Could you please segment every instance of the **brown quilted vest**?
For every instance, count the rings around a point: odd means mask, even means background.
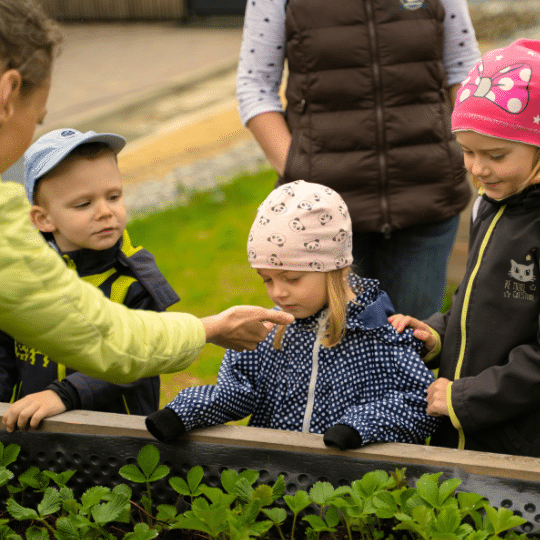
[[[293,137],[284,176],[278,184],[300,179],[328,185],[340,193],[348,204],[355,230],[387,232],[417,224],[434,222],[455,216],[467,205],[470,195],[461,153],[450,131],[450,106],[442,61],[444,8],[439,0],[289,0],[286,15],[287,56],[289,72],[286,94],[287,102],[286,118]]]

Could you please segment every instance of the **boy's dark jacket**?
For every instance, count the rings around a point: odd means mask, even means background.
[[[48,388],[54,390],[60,397],[68,409],[83,409],[107,412],[147,415],[159,408],[160,381],[158,376],[138,380],[130,384],[116,385],[87,376],[61,366],[42,354],[13,340],[10,336],[0,332],[0,401],[9,402],[12,398],[19,399],[29,394],[42,391]],[[161,311],[180,300],[157,267],[153,255],[139,247],[132,247],[126,230],[122,239],[109,250],[97,251],[84,249],[61,254],[68,266],[76,270],[80,277],[101,289],[106,296],[133,309]]]
[[[452,411],[432,438],[433,445],[457,447],[460,433],[452,426],[452,412],[461,424],[466,449],[540,457],[540,353],[539,330],[540,300],[539,258],[540,252],[540,190],[533,186],[521,193],[498,202],[483,196],[473,214],[466,274],[453,299],[453,307],[446,315],[437,314],[425,321],[441,335],[442,351],[438,358],[440,366],[439,375],[454,381],[451,388]]]

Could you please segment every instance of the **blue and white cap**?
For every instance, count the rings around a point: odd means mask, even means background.
[[[94,142],[102,142],[108,145],[115,154],[123,149],[127,141],[121,136],[110,133],[99,134],[93,131],[82,133],[74,129],[62,128],[50,132],[42,136],[24,153],[24,181],[27,198],[32,204],[36,182],[43,176],[50,171],[77,147],[83,144]]]

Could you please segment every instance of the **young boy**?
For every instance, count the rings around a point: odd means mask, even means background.
[[[140,247],[132,247],[126,229],[126,212],[123,199],[121,177],[117,162],[117,154],[125,145],[125,138],[112,134],[82,133],[72,129],[58,129],[43,136],[25,152],[25,190],[31,205],[30,218],[52,247],[59,252],[69,267],[75,269],[81,278],[101,289],[106,296],[131,308],[160,311],[177,302],[179,298],[158,269],[152,255]],[[142,379],[126,385],[112,384],[69,370],[40,353],[2,333],[0,337],[0,401],[16,400],[4,415],[4,423],[9,431],[30,421],[33,428],[44,418],[75,408],[142,415],[146,415],[158,409],[160,385],[158,376]]]

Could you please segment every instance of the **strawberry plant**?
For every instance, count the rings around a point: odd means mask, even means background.
[[[86,490],[78,501],[68,485],[76,471],[56,473],[31,467],[17,477],[9,468],[16,460],[21,448],[13,443],[6,447],[0,442],[0,487],[7,495],[5,507],[0,512],[0,540],[92,540],[96,539],[115,540],[121,538],[129,540],[176,539],[246,540],[257,538],[288,540],[384,540],[525,540],[527,536],[514,531],[526,520],[507,509],[491,507],[482,495],[456,491],[462,481],[455,478],[441,481],[442,473],[423,474],[414,485],[409,487],[404,468],[389,472],[378,470],[369,472],[349,485],[335,488],[328,482],[318,481],[308,490],[298,490],[292,495],[286,493],[285,480],[280,475],[273,484],[258,483],[259,473],[252,470],[237,471],[228,469],[220,473],[221,488],[203,484],[204,472],[201,466],[192,467],[185,478],[170,477],[170,468],[160,462],[159,450],[154,445],[146,445],[138,452],[137,463],[123,466],[118,472],[126,481],[143,484],[145,489],[140,501],[133,501],[132,490],[128,484],[119,484],[113,488],[94,486]],[[178,496],[171,504],[154,505],[152,494],[154,482],[165,478]],[[26,506],[24,500],[28,489],[40,495],[36,507]],[[185,503],[187,510],[178,512],[179,502]]]

